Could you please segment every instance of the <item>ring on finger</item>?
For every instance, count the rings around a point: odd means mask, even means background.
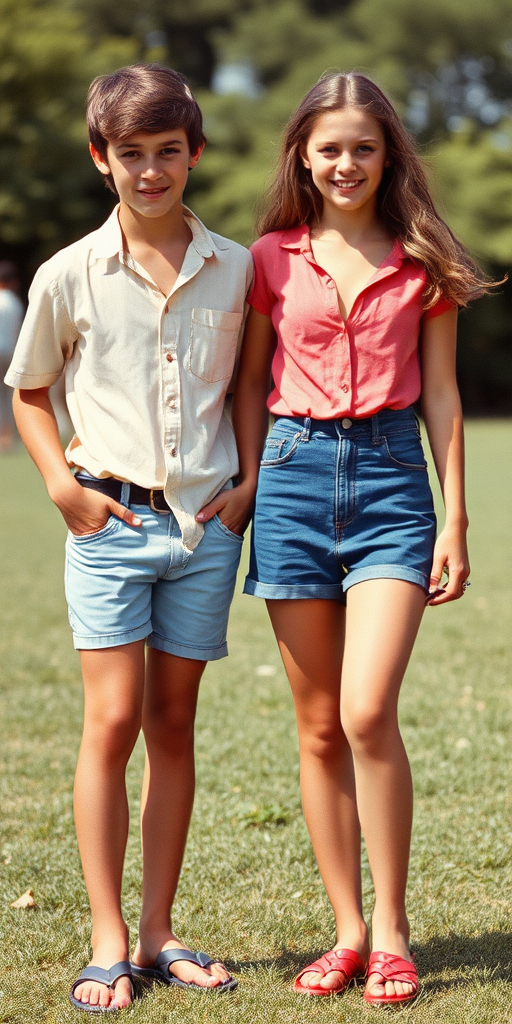
[[[469,580],[465,580],[462,584],[462,588],[463,594],[471,584]]]

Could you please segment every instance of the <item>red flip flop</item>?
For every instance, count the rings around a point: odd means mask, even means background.
[[[381,982],[375,980],[374,984],[384,984],[388,981],[405,983],[413,985],[413,991],[408,994],[399,994],[375,996],[368,992],[364,991],[364,998],[367,1003],[376,1006],[381,1006],[401,1004],[412,1002],[419,993],[419,985],[417,971],[414,963],[405,960],[398,956],[381,952],[372,952],[369,959],[367,974],[380,976]]]
[[[294,984],[294,991],[303,994],[321,996],[338,995],[344,992],[356,979],[364,977],[367,971],[367,965],[357,952],[349,949],[342,949],[328,952],[320,958],[303,969],[296,978]],[[324,977],[329,973],[335,971],[342,973],[344,978],[337,988],[325,988],[318,985],[301,985],[301,979],[306,973],[311,972],[319,973]]]

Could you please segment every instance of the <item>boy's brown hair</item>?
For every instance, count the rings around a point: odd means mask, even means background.
[[[180,128],[185,131],[191,154],[195,154],[206,141],[202,128],[202,117],[200,109],[182,76],[174,70],[157,63],[141,63],[122,68],[110,74],[93,79],[87,95],[87,122],[90,142],[102,157],[106,159],[108,142],[121,141],[139,132],[157,134],[172,129]],[[105,176],[106,185],[117,195],[112,176]]]

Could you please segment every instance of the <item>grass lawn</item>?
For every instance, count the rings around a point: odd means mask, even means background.
[[[416,802],[408,902],[414,949],[423,986],[417,1004],[402,1011],[401,1020],[429,1024],[499,1024],[512,1020],[512,854],[511,831],[512,698],[509,639],[512,634],[512,424],[504,422],[468,423],[468,486],[471,521],[472,587],[461,603],[427,611],[402,693],[401,719],[415,779]],[[239,588],[232,613],[229,659],[210,665],[202,687],[197,732],[198,793],[175,910],[175,928],[190,945],[220,955],[237,973],[240,983],[235,995],[219,997],[158,988],[123,1014],[123,1020],[151,1024],[201,1022],[287,1024],[366,1021],[379,1012],[364,1005],[360,988],[339,999],[309,1000],[293,995],[289,985],[298,968],[333,945],[333,919],[317,871],[300,811],[296,737],[292,703],[262,602],[242,595]],[[89,914],[72,828],[71,785],[80,734],[82,698],[78,664],[67,625],[62,582],[64,528],[28,458],[20,450],[0,461],[2,601],[1,667],[0,1022],[12,1024],[59,1024],[78,1019],[66,996],[69,985],[88,960]],[[130,764],[129,783],[133,812],[124,888],[124,904],[133,940],[136,936],[140,875],[136,812],[144,752],[139,744]],[[37,909],[15,910],[8,905],[32,887]],[[371,914],[372,888],[367,863],[364,870],[365,907]]]

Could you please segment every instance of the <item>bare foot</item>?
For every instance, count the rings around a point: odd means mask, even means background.
[[[342,986],[346,983],[346,976],[341,972],[336,970],[332,970],[323,975],[317,972],[309,971],[301,976],[300,983],[302,987],[319,987],[328,991],[339,991]],[[341,937],[337,942],[333,950],[335,952],[344,949],[349,949],[357,952],[366,964],[369,953],[368,933],[365,927],[359,938],[355,939],[354,935],[343,936],[350,941],[345,941]]]
[[[132,1001],[132,993],[130,977],[122,976],[111,989],[105,984],[92,981],[85,981],[76,988],[73,994],[75,999],[85,1004],[106,1008],[112,1005],[118,1008],[127,1007]],[[129,961],[128,949],[112,943],[96,947],[89,965],[108,970],[121,960]]]
[[[169,974],[186,983],[193,983],[205,988],[216,988],[221,982],[231,980],[231,976],[225,967],[220,963],[214,963],[206,968],[202,968],[193,963],[182,960],[169,966]],[[188,949],[188,947],[173,935],[162,943],[146,940],[143,944],[140,937],[131,961],[140,967],[152,967],[159,953],[171,949]]]
[[[409,930],[407,921],[403,930],[379,928],[374,923],[373,934],[373,950],[378,951],[384,951],[389,954],[398,956],[412,964],[412,958],[409,948]],[[415,986],[406,982],[394,981],[386,981],[383,985],[381,976],[377,974],[369,974],[366,986],[366,992],[374,998],[390,997],[395,995],[404,997],[411,996],[415,990]]]

